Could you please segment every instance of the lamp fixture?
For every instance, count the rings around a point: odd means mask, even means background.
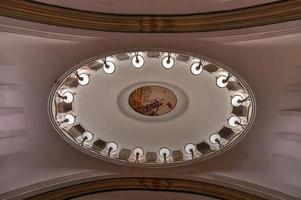
[[[74,99],[74,97],[72,93],[68,91],[66,92],[64,92],[61,96],[58,92],[57,95],[58,97],[62,99],[64,99],[62,100],[66,103],[72,103]]]
[[[241,125],[241,121],[240,117],[234,115],[232,116],[228,119],[228,124],[232,127],[236,127],[240,125]]]
[[[218,87],[223,88],[227,86],[228,84],[228,82],[231,76],[229,73],[228,76],[222,75],[217,78],[216,83]]]
[[[245,98],[243,98],[243,97],[239,95],[234,95],[236,96],[233,96],[231,100],[231,104],[234,106],[239,106],[243,104],[245,102],[250,100],[250,97],[249,96]]]
[[[171,153],[170,154],[170,150],[166,147],[164,147],[160,149],[159,154],[164,160],[163,159],[163,163],[167,163],[167,158],[169,158]]]
[[[115,68],[116,68],[114,63],[110,61],[107,61],[105,57],[102,61],[103,63],[103,71],[108,74],[112,74],[115,70]]]
[[[198,75],[202,72],[203,68],[203,62],[205,61],[201,60],[199,62],[195,62],[191,64],[190,70],[193,75]]]
[[[231,100],[231,104],[234,106],[240,106],[243,102],[243,97],[239,95],[236,95],[232,97]]]
[[[64,120],[60,122],[57,123],[60,125],[64,123],[68,124],[69,125],[73,125],[75,123],[75,119],[74,115],[70,114],[66,114],[65,116],[64,114]]]
[[[144,59],[141,55],[140,56],[138,52],[135,52],[133,57],[132,58],[132,63],[135,68],[139,68],[143,67],[144,63]]]
[[[78,79],[79,84],[83,86],[85,86],[89,84],[90,80],[89,76],[86,74],[85,73],[79,74],[77,73],[79,72],[75,71],[75,74]]]
[[[114,152],[116,152],[118,150],[118,146],[116,142],[109,142],[106,147],[108,151],[107,156],[110,157],[111,157],[111,153]]]
[[[139,158],[141,158],[144,154],[144,150],[142,148],[138,147],[137,147],[133,150],[133,154],[135,157],[135,162],[138,163],[139,162]]]
[[[169,54],[163,58],[162,61],[162,66],[166,69],[171,69],[174,65],[175,61],[174,60],[171,56],[171,53],[167,53]]]
[[[88,143],[92,141],[94,137],[94,136],[95,135],[90,132],[86,131],[81,135],[82,139],[82,140],[80,144],[81,146],[85,143]]]
[[[190,143],[189,143],[185,145],[184,149],[186,153],[191,154],[191,159],[194,159],[195,158],[196,146],[194,144]]]
[[[212,144],[218,144],[221,149],[222,147],[221,141],[221,137],[218,133],[214,133],[210,135],[209,140]]]

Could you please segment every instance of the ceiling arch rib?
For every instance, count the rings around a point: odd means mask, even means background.
[[[260,197],[253,194],[233,189],[226,187],[208,183],[194,181],[188,180],[177,179],[161,178],[145,178],[142,177],[138,178],[117,178],[102,180],[95,181],[74,185],[47,192],[29,198],[26,200],[35,200],[46,199],[50,200],[59,199],[69,199],[77,197],[83,196],[94,193],[101,193],[109,191],[127,191],[131,190],[154,191],[158,191],[188,193],[200,195],[200,197],[205,196],[209,196],[220,199],[229,200],[247,200],[251,199],[256,200],[264,200],[265,198]]]
[[[301,19],[301,0],[281,1],[245,8],[233,10],[205,13],[201,13],[181,15],[129,15],[119,14],[97,13],[58,7],[30,1],[12,0],[8,0],[1,3],[0,8],[0,15],[13,18],[35,22],[59,26],[91,30],[114,32],[159,33],[168,33],[201,32],[227,30],[259,26],[284,22]]]
[[[269,3],[277,1],[278,0],[254,0],[250,1],[232,0],[175,0],[171,1],[153,0],[152,1],[146,0],[124,0],[120,1],[100,0],[87,0],[77,1],[75,5],[74,0],[34,0],[34,1],[56,6],[64,7],[73,9],[86,11],[106,13],[127,14],[186,14],[199,13],[219,11],[226,10],[230,10],[242,8]]]

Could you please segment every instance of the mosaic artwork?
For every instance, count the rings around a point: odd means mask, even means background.
[[[130,95],[128,101],[131,107],[137,112],[144,115],[151,116],[160,116],[165,114],[168,113],[173,110],[176,105],[177,100],[175,94],[167,88],[159,86],[146,86],[135,89]]]

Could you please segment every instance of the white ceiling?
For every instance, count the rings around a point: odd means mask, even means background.
[[[1,17],[0,50],[0,180],[0,194],[19,188],[51,179],[89,171],[98,171],[98,177],[141,176],[168,177],[176,177],[197,180],[210,175],[229,177],[263,186],[301,198],[301,149],[301,127],[300,123],[301,115],[301,62],[300,58],[301,46],[301,40],[300,21],[254,28],[206,33],[180,34],[142,34],[108,33],[78,30],[70,29],[19,21]],[[254,91],[257,102],[257,116],[253,126],[246,138],[232,149],[217,157],[203,162],[187,166],[168,169],[139,169],[127,167],[105,162],[82,153],[66,143],[54,130],[49,121],[47,113],[47,104],[48,96],[55,80],[59,78],[63,73],[81,61],[96,55],[112,51],[133,48],[167,48],[176,49],[198,53],[222,62],[230,66],[246,80]]]
[[[243,0],[116,0],[112,1],[108,0],[77,0],[75,4],[73,0],[37,0],[35,1],[45,3],[47,4],[82,10],[97,12],[109,13],[132,14],[184,14],[191,13],[210,12],[215,11],[235,9],[267,3],[277,1],[275,0],[255,0],[249,1]]]
[[[230,95],[227,90],[218,88],[215,83],[215,78],[209,73],[203,72],[202,76],[196,76],[191,74],[189,68],[190,64],[182,62],[177,62],[173,69],[167,70],[163,69],[159,59],[148,59],[145,55],[145,62],[144,67],[138,70],[129,65],[129,61],[115,62],[117,68],[113,74],[109,75],[99,72],[92,74],[90,84],[75,91],[76,95],[74,106],[74,112],[77,117],[77,121],[94,133],[98,138],[102,138],[108,141],[114,141],[118,143],[120,148],[134,149],[136,147],[142,147],[147,152],[158,152],[163,147],[167,147],[173,150],[182,150],[187,143],[198,143],[202,141],[209,141],[210,134],[217,132],[226,124],[231,112]],[[158,84],[169,88],[176,93],[178,100],[175,110],[157,119],[149,118],[145,118],[131,109],[128,103],[128,95],[140,85],[146,85]],[[128,117],[129,113],[135,117]],[[127,92],[123,96],[123,91]],[[125,109],[124,113],[120,109]]]

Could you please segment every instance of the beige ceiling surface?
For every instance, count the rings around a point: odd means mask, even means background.
[[[301,140],[301,127],[300,123],[301,115],[301,62],[300,58],[301,42],[300,21],[263,27],[211,33],[177,34],[127,34],[95,32],[62,28],[18,21],[2,17],[0,21],[1,26],[0,41],[0,186],[0,193],[7,192],[21,187],[59,177],[91,170],[99,172],[100,176],[106,177],[133,176],[178,177],[197,180],[208,175],[221,175],[253,183],[299,197],[301,197],[301,154],[300,150]],[[113,51],[133,48],[168,48],[198,53],[216,60],[230,66],[248,82],[253,90],[257,101],[257,115],[253,126],[246,138],[232,149],[212,159],[187,166],[168,169],[140,169],[117,165],[100,160],[81,153],[66,142],[56,133],[49,121],[47,113],[47,104],[48,96],[55,80],[59,78],[63,73],[81,61],[96,55]]]
[[[130,14],[184,14],[206,12],[211,12],[215,11],[236,9],[246,7],[272,2],[274,2],[277,0],[254,0],[250,1],[244,0],[116,0],[112,1],[108,0],[77,0],[75,4],[73,0],[35,0],[38,2],[75,9],[82,10],[97,12],[111,13]]]

